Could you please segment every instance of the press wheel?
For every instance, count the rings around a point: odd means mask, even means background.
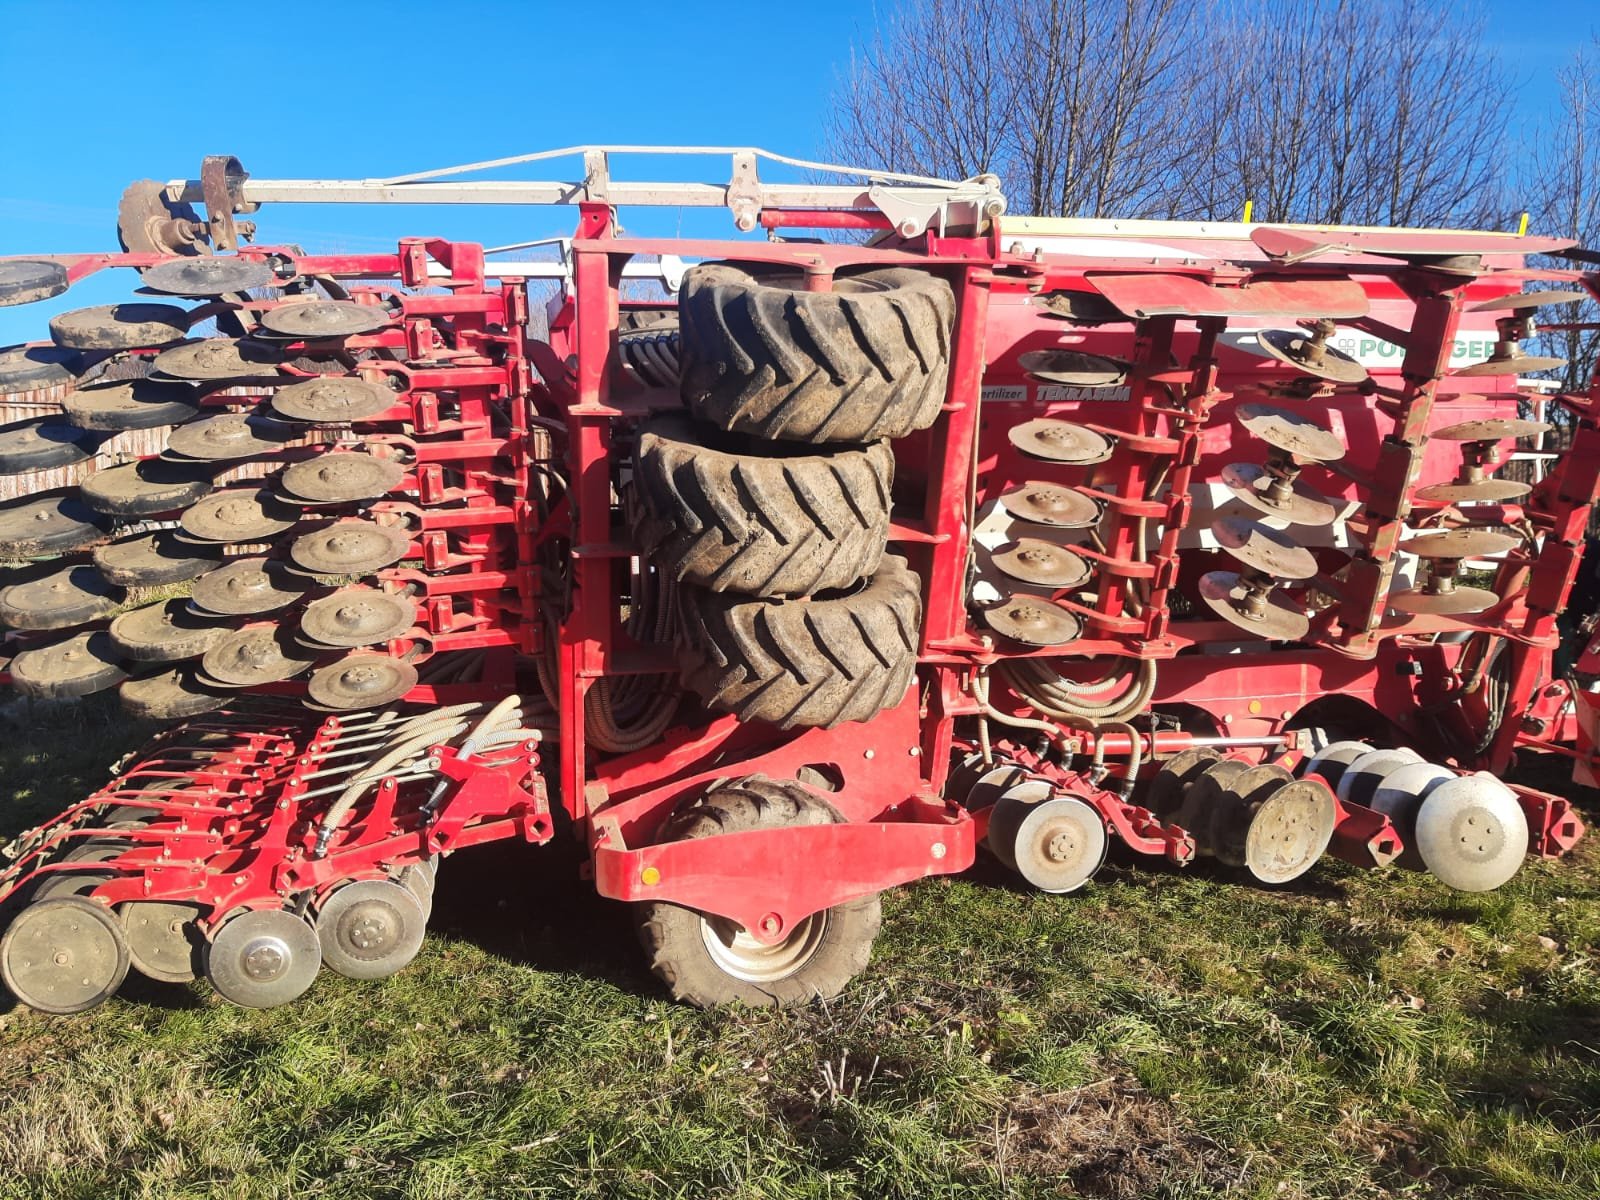
[[[68,424],[62,416],[44,416],[11,423],[0,428],[0,475],[18,475],[72,465],[92,459],[106,437]]]
[[[117,910],[132,967],[148,978],[162,983],[184,983],[194,980],[200,972],[204,941],[194,923],[202,911],[194,904],[152,901],[135,901],[120,905]]]
[[[155,587],[188,581],[218,566],[216,557],[198,554],[172,536],[171,531],[162,531],[136,535],[94,548],[93,559],[94,565],[109,582],[125,587]]]
[[[111,584],[91,565],[82,564],[0,590],[0,623],[15,629],[44,631],[65,629],[107,616],[126,600],[126,591]]]
[[[181,667],[156,674],[127,680],[120,686],[119,697],[124,709],[136,718],[152,720],[175,720],[189,718],[225,707],[229,698],[227,694],[200,684],[192,667]]]
[[[87,631],[48,646],[33,648],[18,653],[10,665],[13,686],[26,694],[43,699],[75,698],[102,691],[119,683],[127,676],[105,631]]]
[[[28,905],[16,916],[0,942],[0,976],[17,1000],[36,1010],[59,1015],[82,1013],[99,1005],[115,993],[126,977],[131,959],[116,918],[100,904],[77,896],[61,896]]]
[[[185,600],[177,598],[165,602],[124,612],[112,621],[108,633],[115,650],[125,658],[134,662],[166,663],[199,657],[231,633],[229,626],[194,615]]]
[[[148,379],[136,379],[98,383],[76,389],[61,401],[69,422],[83,429],[114,433],[155,428],[180,424],[194,417],[199,410],[199,396],[187,385]]]
[[[131,303],[101,306],[70,311],[52,318],[49,323],[52,338],[60,347],[82,350],[121,350],[165,346],[185,336],[189,323],[187,311],[180,307],[161,304]]]
[[[85,503],[94,510],[109,515],[136,518],[154,516],[190,506],[212,491],[212,475],[208,470],[192,465],[173,463],[156,458],[143,460],[100,470],[83,481],[79,489]]]

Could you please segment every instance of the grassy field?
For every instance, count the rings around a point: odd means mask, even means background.
[[[1113,862],[1082,895],[1029,895],[987,868],[887,897],[885,930],[869,972],[832,1005],[804,1012],[694,1011],[665,1002],[634,949],[625,915],[576,883],[576,859],[564,849],[489,848],[450,859],[441,870],[434,936],[410,970],[383,984],[359,984],[326,974],[297,1006],[262,1013],[232,1008],[206,989],[130,982],[121,998],[83,1019],[48,1019],[11,1007],[0,1016],[0,1197],[308,1197],[643,1196],[878,1197],[1527,1197],[1590,1200],[1600,1193],[1600,850],[1586,843],[1574,862],[1532,865],[1499,893],[1467,897],[1415,875],[1324,866],[1291,891],[1265,892],[1205,869],[1180,872]],[[106,764],[140,738],[103,706],[15,714],[0,729],[1,837],[100,783]]]

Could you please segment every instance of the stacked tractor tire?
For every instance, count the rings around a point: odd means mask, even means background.
[[[639,430],[632,504],[636,537],[652,562],[675,585],[679,657],[684,685],[713,708],[784,728],[821,727],[868,719],[902,700],[913,678],[921,629],[921,584],[904,559],[888,552],[895,460],[890,441],[931,426],[944,404],[955,306],[950,286],[926,272],[894,268],[869,270],[834,279],[829,290],[808,290],[805,278],[709,263],[689,270],[680,296],[679,385],[687,412],[653,418]]]

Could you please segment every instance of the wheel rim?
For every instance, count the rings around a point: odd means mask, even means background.
[[[0,975],[17,1000],[40,1011],[62,1015],[84,1012],[111,997],[126,976],[129,964],[128,952],[115,919],[103,907],[83,898],[63,896],[36,903],[21,912],[0,942]]]
[[[767,944],[758,941],[736,922],[721,916],[701,914],[701,930],[705,946],[714,963],[727,975],[748,983],[769,983],[786,979],[801,970],[817,952],[826,934],[829,913],[825,910],[802,919],[779,943]]]

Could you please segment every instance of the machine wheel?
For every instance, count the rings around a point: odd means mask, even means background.
[[[321,966],[319,938],[308,922],[291,912],[277,908],[243,911],[222,925],[204,951],[204,970],[208,979],[220,994],[240,1007],[269,1008],[292,1002],[312,986]]]
[[[116,919],[101,904],[76,896],[63,895],[33,903],[19,913],[0,941],[0,975],[13,995],[24,1004],[39,1011],[60,1015],[81,1013],[100,1005],[118,990],[129,969],[129,954]]]
[[[878,571],[859,590],[819,595],[805,602],[737,597],[685,586],[680,589],[681,619],[679,658],[683,683],[713,707],[736,714],[742,720],[764,720],[785,728],[838,725],[842,721],[864,721],[903,699],[915,669],[921,610],[919,581],[900,557],[886,554]]]
[[[639,905],[639,930],[654,972],[667,984],[675,998],[702,1007],[737,1001],[754,1006],[790,1006],[835,996],[866,967],[881,921],[880,899],[876,894],[829,908],[801,920],[781,943],[763,946],[731,920],[665,902]],[[831,806],[798,784],[755,776],[715,787],[665,826],[661,841],[680,841],[762,829],[837,823],[843,820]]]
[[[194,923],[201,910],[194,904],[154,901],[136,901],[119,905],[118,912],[133,968],[151,980],[168,983],[185,983],[197,978],[204,943]]]
[[[316,930],[321,944],[323,962],[333,971],[352,979],[372,980],[390,977],[408,965],[420,950],[425,935],[426,913],[418,895],[401,883],[389,880],[363,880],[338,886],[321,905],[316,917]]]
[[[954,295],[944,280],[919,271],[892,267],[836,278],[832,292],[808,292],[803,276],[713,263],[690,268],[685,277],[680,299],[682,394],[694,415],[728,431],[805,442],[864,442],[899,437],[932,424],[945,398],[954,314]]]
[[[733,454],[702,444],[687,420],[668,419],[653,422],[641,432],[636,468],[640,515],[636,528],[642,546],[676,579],[712,589],[758,596],[799,596],[852,584],[876,570],[887,542],[894,457],[886,443],[802,453]]]

